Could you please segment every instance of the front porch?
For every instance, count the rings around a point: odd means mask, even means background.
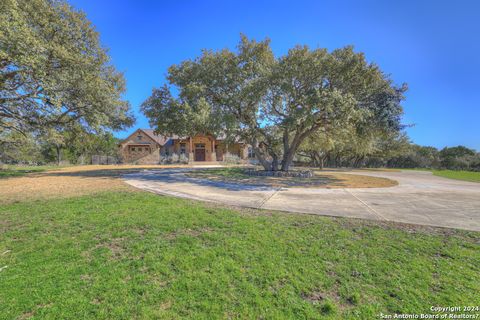
[[[189,155],[188,156],[189,163],[199,163],[220,162],[224,161],[226,152],[236,155],[241,159],[243,159],[247,157],[244,144],[234,143],[229,145],[225,144],[223,140],[219,140],[210,135],[197,135],[197,136],[180,139],[175,139],[173,142],[173,153]]]

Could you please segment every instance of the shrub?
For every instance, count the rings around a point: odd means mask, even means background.
[[[169,164],[180,163],[187,164],[188,162],[188,156],[187,156],[184,154],[171,153],[173,154],[166,156],[161,156],[160,159],[159,163],[162,164]]]
[[[240,157],[234,154],[232,154],[228,153],[227,155],[226,153],[224,160],[226,163],[233,164],[237,164],[241,163],[241,161]]]
[[[187,155],[183,153],[181,154],[180,154],[179,158],[179,162],[184,164],[188,164],[189,160],[187,156],[185,156]]]
[[[178,163],[179,161],[179,155],[176,153],[172,153],[167,159],[167,163],[171,164],[174,163]]]

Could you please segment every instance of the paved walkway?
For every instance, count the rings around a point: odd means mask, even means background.
[[[387,188],[367,188],[333,189],[309,188],[278,188],[212,181],[208,180],[186,177],[185,172],[193,169],[166,169],[162,170],[148,170],[123,176],[127,183],[135,187],[161,194],[206,201],[218,202],[238,206],[335,216],[391,221],[480,231],[480,184],[454,180],[433,176],[430,172],[413,171],[391,172],[369,171],[355,172],[359,174],[393,179],[399,182],[398,186]]]

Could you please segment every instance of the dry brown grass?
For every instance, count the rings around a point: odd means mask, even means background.
[[[396,186],[398,182],[390,179],[363,175],[359,174],[343,173],[347,170],[329,170],[315,171],[315,175],[310,178],[284,177],[256,176],[247,175],[241,168],[232,168],[230,169],[207,169],[188,173],[187,176],[216,181],[241,183],[253,185],[266,185],[276,187],[291,187],[314,188],[380,188]]]
[[[88,166],[77,166],[62,168],[56,170],[30,174],[20,177],[16,177],[0,179],[0,203],[9,203],[27,200],[32,200],[93,194],[103,191],[117,190],[130,191],[136,190],[123,183],[120,177],[123,174],[136,171],[143,169],[160,168],[166,168],[167,166],[154,165],[137,166],[129,165],[90,165]],[[170,169],[174,166],[168,166]]]
[[[316,172],[316,176],[323,177],[331,182],[322,187],[329,188],[381,188],[390,187],[398,185],[397,181],[385,178],[369,176],[358,174],[347,174],[335,172]]]
[[[353,170],[358,171],[371,171],[388,172],[399,172],[403,171],[401,169],[391,168],[356,168]]]

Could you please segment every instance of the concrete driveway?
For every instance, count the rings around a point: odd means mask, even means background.
[[[276,188],[265,186],[218,182],[208,180],[186,177],[185,172],[193,169],[167,169],[163,170],[148,170],[124,176],[126,183],[138,188],[161,194],[206,201],[218,202],[230,205],[323,215],[359,218],[409,223],[434,226],[448,227],[480,231],[480,184],[454,180],[433,176],[430,172],[414,171],[390,172],[373,171],[351,172],[352,173],[393,179],[399,182],[398,186],[387,188],[361,188],[339,189],[304,188]]]

